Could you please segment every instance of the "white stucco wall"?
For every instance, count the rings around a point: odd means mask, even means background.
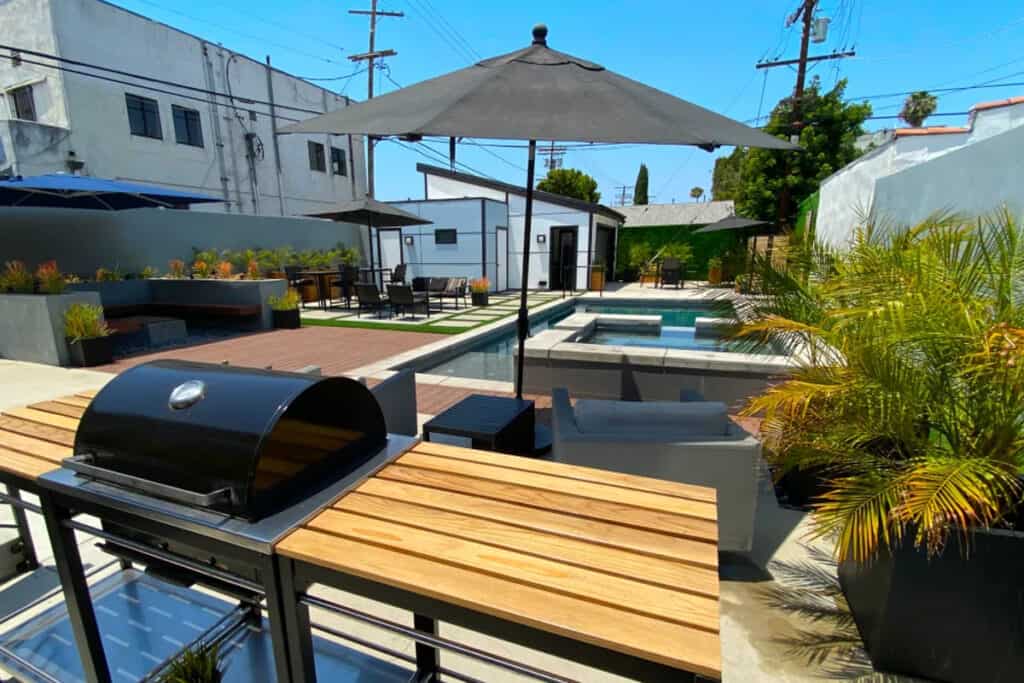
[[[914,224],[936,211],[951,210],[972,214],[989,212],[1004,204],[1020,217],[1024,210],[1024,125],[1012,129],[878,180],[876,184],[873,212],[884,223],[899,225]]]
[[[223,92],[233,92],[236,107],[225,97],[219,97],[215,108],[201,93],[143,82],[131,86],[28,65],[12,68],[9,60],[0,60],[0,89],[39,75],[46,79],[34,93],[41,122],[69,128],[69,147],[84,164],[84,174],[152,183],[224,197],[225,191],[216,138],[220,128],[227,204],[204,205],[202,211],[257,213],[264,215],[299,215],[366,194],[362,138],[296,135],[280,136],[281,189],[279,193],[271,118],[267,105],[243,103],[244,98],[269,101],[268,70],[271,75],[279,126],[314,115],[280,108],[281,104],[323,113],[346,106],[345,98],[175,29],[97,0],[13,0],[0,5],[0,26],[20,44],[80,61],[113,67],[199,88]],[[158,101],[162,136],[160,140],[131,135],[125,102],[126,92]],[[204,147],[198,148],[175,142],[172,104],[200,111]],[[33,163],[28,154],[15,170],[24,174],[65,171],[66,152],[45,164]],[[307,141],[311,139],[326,145],[327,173],[309,169]],[[246,132],[256,133],[263,145],[263,158],[255,161],[255,174],[250,170],[245,143]],[[344,149],[348,165],[346,176],[330,174],[330,146]],[[7,26],[16,26],[17,32],[7,32]]]

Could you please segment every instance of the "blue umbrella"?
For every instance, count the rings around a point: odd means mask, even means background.
[[[68,208],[110,210],[122,210],[147,207],[186,208],[192,204],[224,201],[215,197],[153,186],[100,178],[63,174],[48,174],[28,177],[17,176],[7,179],[0,179],[0,206]]]

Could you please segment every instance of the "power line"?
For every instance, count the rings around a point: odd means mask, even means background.
[[[1023,75],[1024,71],[1019,71],[1002,77],[981,83],[964,86],[941,88],[932,88],[927,91],[933,94],[938,93],[950,93],[971,90],[1005,87],[1017,87],[1024,86],[1024,82],[997,83],[1000,79]],[[883,99],[910,95],[918,91],[902,91],[900,92],[887,93],[849,98],[847,101],[857,101],[879,99]]]
[[[420,2],[429,8],[434,11],[435,15],[456,39],[461,44],[479,61],[483,59],[482,55],[473,47],[463,35],[447,19],[441,11],[436,8],[430,0],[420,0]]]
[[[407,3],[413,11],[417,13],[432,31],[436,34],[464,60],[471,63],[477,60],[472,53],[446,33],[440,24],[436,24],[426,8],[418,4],[413,0],[407,0]]]
[[[344,63],[295,48],[285,44],[270,41],[263,37],[245,33],[221,24],[193,16],[175,9],[172,9],[149,0],[135,0],[135,1],[185,18],[191,21],[206,24],[250,40],[253,40],[285,50],[305,57],[332,64],[340,65]]]
[[[265,18],[253,16],[238,12],[237,7],[232,7],[221,2],[212,3],[242,16],[251,23],[259,23],[267,25],[283,31],[289,32],[306,39],[315,41],[333,49],[340,51],[345,51],[344,47],[326,40],[318,36],[304,32],[285,24]],[[210,4],[208,0],[206,4]]]

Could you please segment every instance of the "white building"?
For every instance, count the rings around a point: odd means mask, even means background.
[[[460,276],[475,278],[486,275],[495,291],[520,288],[524,248],[525,188],[515,185],[419,163],[416,170],[424,174],[424,199],[393,203],[410,212],[431,220],[433,224],[389,230],[375,230],[371,241],[375,263],[391,268],[400,263],[407,264],[407,277]],[[614,265],[618,229],[622,222],[622,214],[605,206],[536,190],[534,194],[529,287],[533,289],[560,289],[565,284],[586,290],[591,265],[601,263],[610,275]]]
[[[1017,180],[1022,149],[1017,128],[1024,124],[1024,96],[974,105],[966,127],[934,127],[897,129],[888,133],[877,147],[825,179],[821,184],[815,231],[818,238],[840,248],[848,243],[856,226],[872,216],[887,224],[911,224],[938,210],[989,211],[1004,203],[1024,207],[1024,191]]]
[[[198,210],[267,215],[300,215],[365,195],[363,139],[357,136],[299,135],[275,136],[275,131],[288,123],[347,106],[346,98],[203,39],[99,0],[9,0],[0,3],[0,25],[3,42],[22,49],[0,55],[0,173],[28,175],[71,171],[89,175],[149,183],[223,197],[226,203],[203,205]],[[160,83],[93,68],[100,66],[164,81]]]

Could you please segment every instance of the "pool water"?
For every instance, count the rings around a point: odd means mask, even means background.
[[[621,306],[602,304],[579,304],[576,312],[585,312],[607,314],[638,315],[662,315],[662,327],[683,328],[693,328],[697,317],[706,317],[714,315],[711,309],[694,307],[688,308],[669,308],[650,306]]]
[[[662,327],[660,334],[639,332],[624,330],[598,330],[583,342],[592,344],[695,350],[714,351],[737,351],[734,345],[715,337],[696,336],[694,327]]]

